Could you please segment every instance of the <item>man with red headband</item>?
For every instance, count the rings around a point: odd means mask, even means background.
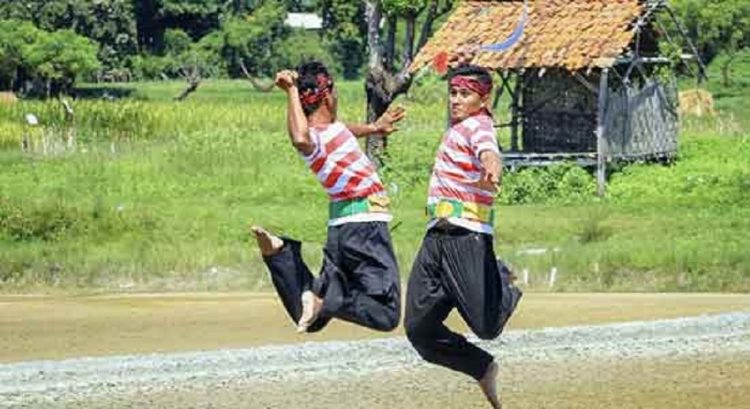
[[[449,72],[451,126],[445,133],[438,151],[430,182],[427,212],[430,219],[426,235],[412,269],[407,290],[405,325],[408,339],[425,360],[466,374],[477,380],[486,397],[495,409],[500,407],[496,383],[498,368],[493,356],[446,327],[443,322],[455,307],[474,333],[481,339],[494,339],[501,333],[521,296],[520,291],[512,285],[510,272],[496,259],[493,248],[494,199],[502,177],[501,156],[488,104],[492,88],[492,78],[486,70],[478,66],[462,65]]]
[[[401,309],[399,274],[388,227],[391,216],[388,210],[389,201],[384,187],[373,165],[360,149],[355,137],[373,134],[386,135],[396,130],[394,124],[405,116],[401,108],[387,113],[372,125],[345,125],[337,120],[337,96],[333,81],[325,66],[318,62],[309,62],[298,67],[296,71],[282,71],[276,75],[276,85],[287,93],[287,126],[291,141],[330,197],[328,237],[324,250],[324,260],[320,275],[314,278],[301,257],[301,242],[292,239],[278,237],[257,226],[252,228],[274,284],[285,308],[300,332],[315,332],[321,330],[334,317],[381,331],[391,331],[399,324]]]

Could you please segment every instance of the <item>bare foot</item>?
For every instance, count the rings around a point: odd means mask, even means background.
[[[277,253],[282,248],[284,243],[283,240],[278,237],[273,235],[261,227],[259,226],[252,226],[251,229],[255,235],[258,245],[263,256],[270,256]]]
[[[497,391],[497,380],[499,369],[497,363],[493,361],[488,367],[483,377],[479,382],[479,386],[487,399],[494,409],[500,409],[502,408]]]
[[[303,293],[301,297],[303,309],[302,314],[298,323],[297,332],[302,333],[306,332],[309,327],[316,321],[323,305],[323,299],[317,296],[311,291],[308,290]]]

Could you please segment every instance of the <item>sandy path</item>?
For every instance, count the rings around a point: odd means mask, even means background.
[[[74,297],[0,296],[0,363],[45,359],[60,359],[87,356],[99,356],[237,348],[316,341],[372,339],[402,335],[401,327],[394,333],[384,334],[365,330],[348,324],[334,323],[323,332],[314,336],[296,336],[276,297],[271,294],[165,294]],[[687,316],[743,310],[750,310],[750,295],[680,294],[562,294],[528,293],[510,323],[509,329],[532,329],[553,326],[583,325]],[[465,330],[460,320],[452,319],[451,326]]]
[[[47,407],[281,408],[312,407],[309,400],[314,397],[317,406],[329,408],[460,408],[483,407],[473,384],[465,378],[421,362],[402,337],[375,340],[325,342],[181,353],[28,362],[0,365],[0,407],[36,408]],[[621,408],[625,407],[720,408],[747,407],[746,391],[750,385],[750,311],[679,319],[577,327],[509,331],[497,340],[482,343],[496,355],[503,368],[503,390],[508,407],[571,407]]]

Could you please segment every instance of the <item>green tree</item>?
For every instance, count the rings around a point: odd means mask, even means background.
[[[24,54],[25,62],[32,78],[45,84],[45,92],[47,96],[55,95],[69,92],[78,77],[92,73],[100,67],[100,63],[97,58],[98,46],[94,41],[76,34],[71,30],[60,30],[51,33],[45,32],[37,37],[36,41],[25,46]]]
[[[318,0],[285,0],[286,9],[290,12],[314,12],[318,10]]]
[[[408,70],[414,56],[426,43],[433,30],[434,22],[453,9],[454,2],[450,0],[367,0],[366,5],[367,39],[367,47],[369,51],[368,72],[365,84],[367,96],[367,121],[372,121],[381,116],[398,96],[408,91],[412,83],[412,78]],[[382,163],[387,144],[387,138],[374,136],[367,139],[367,154],[378,163]],[[400,61],[396,60],[396,43],[399,19],[404,22],[405,30]],[[381,23],[387,20],[385,42],[381,33]],[[418,39],[416,35],[418,21],[422,23]]]
[[[0,90],[18,90],[20,80],[24,79],[25,74],[24,70],[26,61],[24,53],[30,45],[37,41],[39,35],[39,31],[32,23],[15,20],[0,20]]]
[[[101,66],[97,58],[98,46],[95,42],[70,30],[61,30],[50,32],[38,29],[31,23],[12,20],[0,20],[0,83],[4,89],[20,90],[30,93],[42,94],[48,96],[70,91],[77,78],[92,73]],[[34,83],[33,89],[21,89],[26,82]]]
[[[332,53],[340,64],[344,78],[349,79],[358,78],[366,59],[367,37],[367,22],[363,17],[365,13],[365,2],[345,0],[321,0],[320,5],[326,41]]]
[[[284,23],[287,13],[283,2],[275,0],[266,0],[249,14],[229,18],[222,26],[219,32],[206,41],[207,46],[213,45],[224,60],[231,76],[246,75],[258,76],[272,74],[279,68],[276,62],[284,51],[281,47],[282,41],[288,37],[291,31]]]
[[[149,52],[153,53],[162,50],[164,38],[165,29],[159,20],[160,16],[159,13],[161,0],[133,0],[134,4],[134,11],[136,20],[138,44],[141,52]]]
[[[205,36],[185,53],[175,56],[179,61],[180,73],[188,82],[188,88],[175,99],[183,99],[196,90],[203,77],[218,74],[217,66],[221,70],[226,70],[233,76],[245,75],[256,85],[262,88],[256,81],[257,76],[270,75],[280,68],[278,64],[282,61],[283,51],[280,46],[290,33],[290,29],[285,26],[286,10],[283,2],[279,0],[266,0],[257,5],[250,13],[239,15],[232,15],[223,22],[220,29]]]
[[[684,24],[688,36],[697,47],[705,62],[709,62],[722,52],[728,57],[724,59],[721,66],[722,80],[725,86],[731,84],[731,65],[734,61],[739,51],[750,46],[750,3],[746,0],[676,0],[674,5],[679,18]]]
[[[136,55],[138,51],[137,34],[133,6],[129,0],[101,0],[97,1],[86,1],[87,9],[83,11],[84,16],[78,18],[78,24],[73,28],[76,33],[94,40],[100,44],[98,58],[105,69],[124,68],[131,56]]]
[[[174,57],[177,64],[177,68],[179,75],[183,77],[188,83],[187,87],[177,96],[174,99],[178,101],[184,100],[189,95],[196,90],[204,78],[217,76],[222,69],[222,62],[220,56],[216,53],[211,44],[205,41],[200,41],[191,45],[190,48]]]
[[[62,29],[70,29],[78,34],[94,40],[100,44],[98,57],[105,69],[120,68],[124,66],[129,57],[137,53],[137,37],[135,19],[132,0],[26,0],[22,1],[9,1],[0,3],[0,19],[15,19],[32,22],[38,28],[50,32]]]
[[[227,11],[227,7],[231,10],[234,2],[222,0],[133,0],[138,34],[138,43],[143,51],[154,53],[164,53],[164,37],[167,29],[178,28],[188,33],[193,40],[200,39],[209,33],[218,29],[221,23],[222,17]]]
[[[194,39],[198,39],[219,28],[222,17],[226,11],[224,0],[161,0],[158,12],[159,21],[163,29],[172,28],[179,28],[186,32]]]

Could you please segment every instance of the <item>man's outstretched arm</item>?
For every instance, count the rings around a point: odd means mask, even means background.
[[[479,157],[482,169],[481,177],[476,186],[481,189],[495,192],[501,187],[503,171],[502,168],[502,158],[498,153],[492,150],[486,150],[481,153]]]
[[[348,123],[344,124],[355,137],[365,137],[375,135],[387,136],[399,129],[394,125],[406,117],[406,110],[402,107],[396,107],[386,112],[373,123],[365,124],[352,124]]]
[[[314,152],[315,147],[310,136],[308,122],[303,110],[299,97],[299,91],[296,85],[296,72],[286,70],[278,73],[275,80],[276,85],[287,93],[287,120],[288,132],[291,142],[296,149],[304,155],[308,156]]]

